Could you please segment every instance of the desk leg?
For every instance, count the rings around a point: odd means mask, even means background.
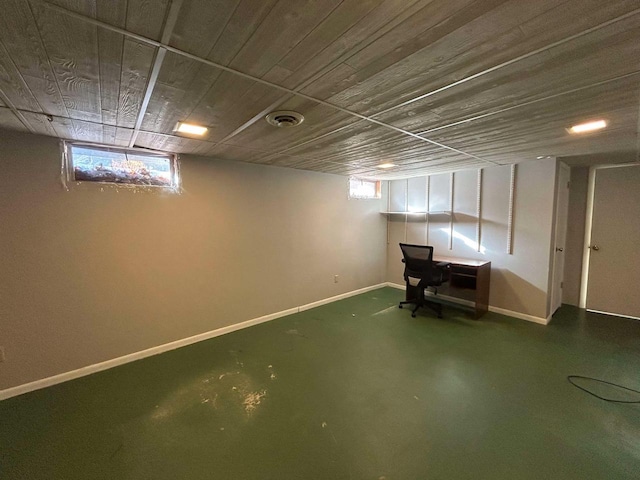
[[[488,312],[489,302],[490,283],[491,265],[487,264],[477,268],[476,287],[476,298],[475,315],[476,319],[480,318],[483,315]]]

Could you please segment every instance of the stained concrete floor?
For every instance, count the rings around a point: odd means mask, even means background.
[[[447,479],[636,479],[640,470],[640,405],[607,403],[572,386],[565,377],[571,374],[592,376],[640,390],[640,322],[586,313],[565,305],[547,328],[491,313],[476,323],[454,308],[446,308],[443,320],[424,310],[415,319],[395,306],[404,293],[385,288],[19,397],[0,402],[0,479],[15,479]],[[624,392],[600,390],[601,395],[620,396]]]

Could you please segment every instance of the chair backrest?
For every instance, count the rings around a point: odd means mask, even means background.
[[[421,278],[430,278],[433,267],[432,261],[433,259],[433,247],[431,246],[406,244],[400,243],[400,247],[403,254],[405,265],[404,277]]]

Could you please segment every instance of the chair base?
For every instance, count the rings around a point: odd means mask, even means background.
[[[442,304],[426,300],[423,300],[421,303],[418,299],[414,299],[416,300],[401,301],[398,306],[399,308],[403,308],[403,305],[414,304],[415,306],[412,311],[411,315],[414,319],[416,317],[416,313],[420,307],[427,307],[433,310],[437,314],[437,318],[443,318],[442,313]]]

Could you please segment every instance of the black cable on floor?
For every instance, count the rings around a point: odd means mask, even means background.
[[[566,377],[570,383],[576,387],[597,398],[608,402],[615,403],[620,403],[633,404],[640,403],[640,400],[631,401],[623,400],[618,400],[602,397],[590,391],[575,383],[572,379],[584,379],[606,384],[613,386],[632,392],[640,394],[640,391],[636,390],[617,384],[594,378],[576,375],[570,375]]]

